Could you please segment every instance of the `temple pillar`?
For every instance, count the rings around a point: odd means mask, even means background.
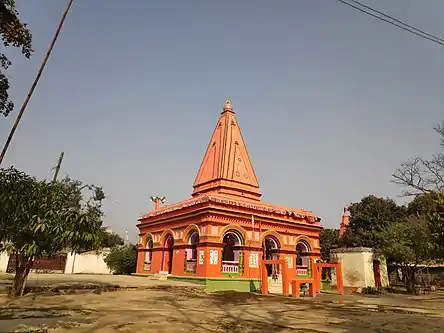
[[[137,254],[137,260],[136,269],[136,273],[141,274],[145,273],[143,267],[144,269],[144,260],[145,254],[142,247],[139,245],[138,251]]]
[[[243,250],[243,273],[241,276],[245,278],[256,279],[260,279],[261,277],[262,248],[258,247],[245,247]]]
[[[178,245],[180,246],[174,246],[173,253],[172,275],[178,276],[182,276],[185,275],[185,271],[184,262],[186,262],[186,249],[182,246]]]
[[[297,254],[293,251],[286,251],[282,253],[281,254],[281,259],[284,259],[286,263],[288,270],[288,274],[289,280],[294,279],[298,276],[297,273],[296,262],[297,258]]]
[[[152,251],[151,271],[151,273],[159,273],[161,270],[162,266],[162,262],[163,248],[161,247],[154,247]]]
[[[221,277],[222,275],[221,271],[222,253],[223,243],[217,243],[203,242],[199,244],[197,250],[198,253],[196,273],[196,276],[205,277]]]

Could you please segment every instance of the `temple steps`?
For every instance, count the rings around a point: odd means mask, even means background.
[[[278,275],[276,280],[275,281],[272,277],[268,277],[268,292],[271,294],[282,294],[282,276],[280,275]]]
[[[168,276],[172,275],[170,274],[166,271],[162,271],[160,272],[155,274],[154,276],[160,280],[164,281],[167,280]]]

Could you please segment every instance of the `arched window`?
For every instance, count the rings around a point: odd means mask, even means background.
[[[241,245],[241,241],[239,236],[234,232],[226,232],[223,238],[223,244],[224,242],[222,261],[234,261],[238,260],[238,256],[237,258],[236,255],[234,248]]]
[[[242,244],[242,239],[238,232],[234,231],[227,231],[224,235],[223,240],[223,244],[224,244],[222,252],[222,273],[237,274],[239,271],[239,266],[240,248],[239,248]]]
[[[192,247],[188,249],[187,254],[187,260],[197,261],[197,249],[199,241],[199,234],[197,230],[193,230],[195,231],[192,231],[189,237],[189,241],[188,242],[191,246]]]
[[[170,275],[172,272],[174,256],[174,237],[171,233],[166,236],[164,241],[163,243],[164,245],[162,263],[162,271],[167,271]]]
[[[310,253],[309,247],[305,242],[301,241],[297,243],[296,248],[297,255],[296,264],[299,268],[306,268],[308,267],[309,251]]]
[[[149,238],[146,243],[145,249],[146,248],[145,252],[144,261],[144,270],[148,270],[147,271],[151,270],[152,252],[153,245],[153,241],[152,238]]]

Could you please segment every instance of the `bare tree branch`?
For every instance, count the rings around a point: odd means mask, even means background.
[[[417,157],[409,161],[402,163],[400,167],[392,174],[392,182],[396,184],[401,185],[407,188],[401,195],[410,196],[427,193],[436,192],[444,192],[444,153],[438,153],[440,154],[433,155],[430,160],[419,157]],[[441,146],[444,146],[444,121],[441,125],[437,125],[434,129],[441,137]]]

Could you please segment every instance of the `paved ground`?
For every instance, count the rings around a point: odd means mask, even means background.
[[[160,282],[144,278],[130,277],[118,277],[128,281],[134,279],[134,283],[150,283],[149,289],[108,292],[98,294],[91,292],[79,294],[58,294],[54,293],[30,294],[15,300],[10,300],[0,294],[0,332],[11,332],[18,329],[28,332],[33,328],[45,332],[49,329],[55,333],[71,332],[75,333],[90,332],[106,333],[111,332],[142,332],[171,333],[176,332],[219,333],[223,332],[238,333],[288,333],[292,332],[317,333],[323,332],[338,333],[405,333],[433,333],[443,332],[444,322],[444,292],[440,291],[427,296],[413,296],[397,295],[378,297],[323,295],[307,300],[229,292],[213,294],[206,294],[202,289],[168,282]],[[89,276],[88,279],[113,279],[112,284],[117,277],[105,277]],[[86,278],[76,275],[75,279]]]

